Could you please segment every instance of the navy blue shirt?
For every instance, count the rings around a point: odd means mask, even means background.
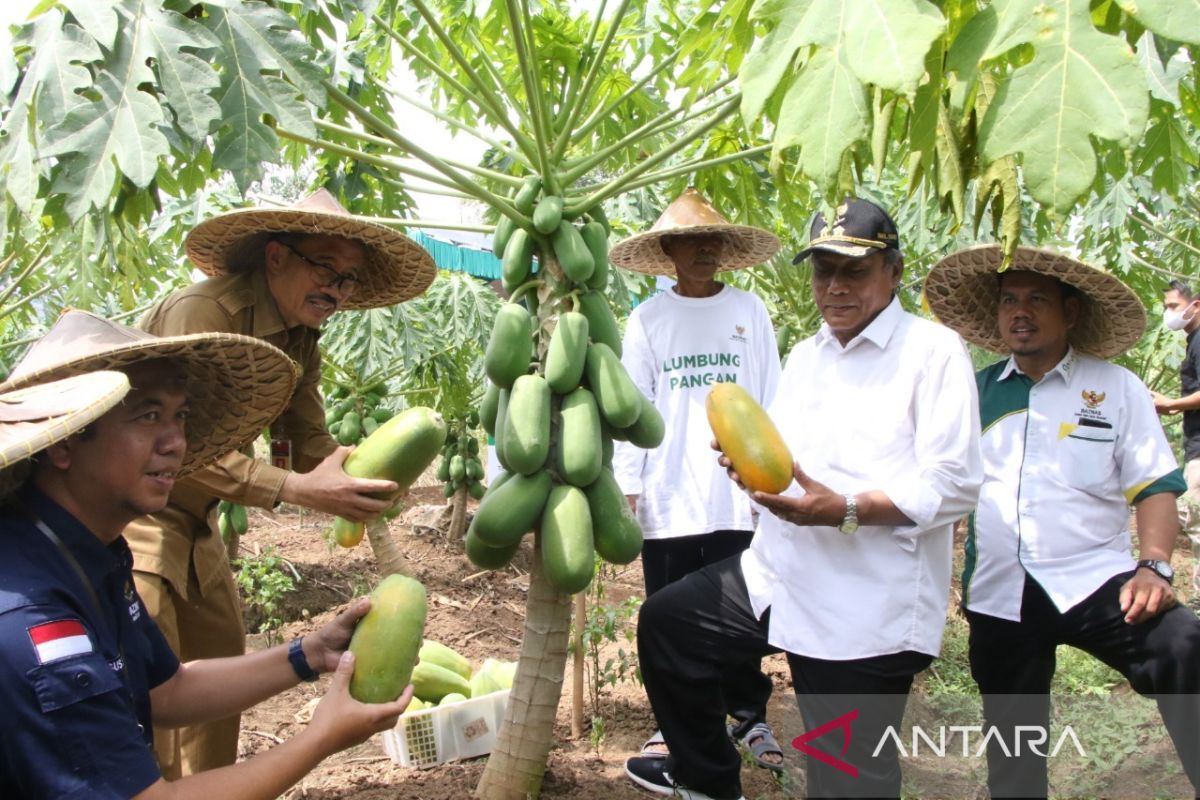
[[[134,590],[131,555],[123,537],[106,546],[79,521],[40,492],[28,488],[19,494],[20,503],[35,513],[57,535],[87,577],[95,596],[95,602],[68,559],[14,503],[0,509],[0,715],[0,798],[130,798],[162,777],[153,754],[149,691],[174,675],[180,664]]]
[[[1200,390],[1200,331],[1193,331],[1187,335],[1186,355],[1180,369],[1181,385],[1181,396],[1187,396]],[[1200,410],[1183,411],[1184,456],[1186,462],[1200,457]]]

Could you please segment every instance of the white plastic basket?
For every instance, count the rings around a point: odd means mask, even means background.
[[[382,733],[384,750],[393,761],[403,767],[430,767],[450,761],[487,755],[494,748],[500,725],[503,719],[510,691],[506,689],[454,704],[426,709],[401,716],[394,729]]]

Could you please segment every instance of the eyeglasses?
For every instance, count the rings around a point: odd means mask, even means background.
[[[275,238],[275,241],[287,249],[294,255],[306,263],[321,288],[335,288],[345,297],[351,297],[363,288],[363,282],[353,274],[342,274],[331,266],[315,261],[284,241]]]

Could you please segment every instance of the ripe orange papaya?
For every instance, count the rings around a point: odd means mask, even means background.
[[[755,491],[778,494],[788,487],[793,479],[792,456],[777,429],[763,408],[741,387],[733,383],[718,383],[709,393],[706,400],[707,418],[716,439],[746,487]]]

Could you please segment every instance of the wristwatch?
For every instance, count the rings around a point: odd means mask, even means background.
[[[859,527],[856,496],[852,494],[847,494],[843,496],[846,503],[846,510],[845,515],[837,530],[844,534],[853,534]]]
[[[1146,559],[1137,562],[1137,568],[1146,568],[1151,570],[1170,584],[1173,582],[1174,575],[1174,571],[1168,562],[1160,560]]]
[[[303,637],[299,637],[291,641],[288,650],[288,660],[291,665],[293,670],[299,679],[306,682],[312,682],[318,680],[319,676],[317,672],[311,668],[302,649],[302,641]]]

